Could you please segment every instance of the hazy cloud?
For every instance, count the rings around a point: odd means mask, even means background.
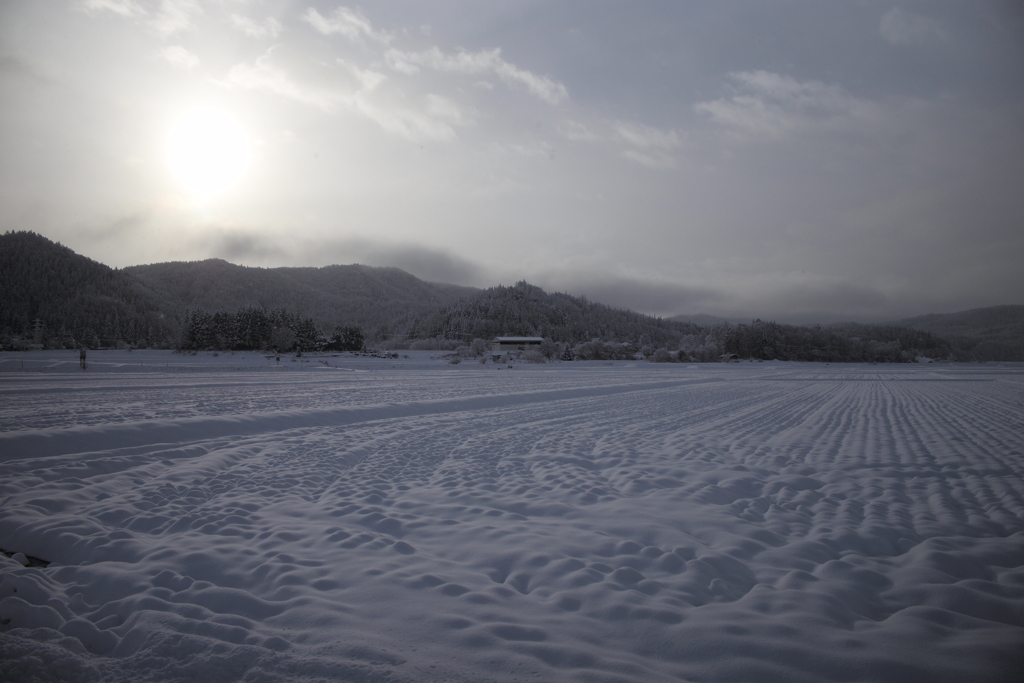
[[[632,146],[622,151],[622,156],[629,160],[654,169],[671,168],[676,165],[676,161],[670,152],[681,145],[678,134],[673,130],[663,130],[641,124],[633,124],[617,122],[612,126],[619,138]]]
[[[637,147],[645,149],[652,148],[666,150],[674,149],[680,146],[679,135],[673,130],[662,130],[645,125],[617,122],[614,126],[615,130],[624,140]]]
[[[680,147],[680,139],[674,130],[664,131],[649,126],[637,125],[631,125],[618,123],[615,127],[620,136],[626,141],[635,146],[644,149],[671,150]]]
[[[323,265],[359,263],[365,265],[384,267],[397,267],[425,281],[478,287],[486,278],[480,267],[469,260],[439,249],[412,244],[396,244],[358,239],[333,241],[329,240],[303,244],[299,246],[297,255],[301,263],[316,262]],[[255,247],[262,250],[266,246],[257,241]]]
[[[258,23],[251,18],[237,14],[232,14],[230,17],[231,23],[238,29],[247,35],[254,38],[276,38],[283,31],[283,26],[278,20],[271,17],[266,18],[262,23]]]
[[[608,274],[597,277],[592,273],[581,271],[570,271],[566,273],[540,273],[534,276],[536,283],[549,291],[559,291],[580,296],[618,308],[623,308],[663,317],[670,317],[677,314],[712,308],[726,297],[724,293],[708,287],[698,287],[660,280]]]
[[[532,141],[525,143],[493,143],[488,146],[489,149],[502,154],[513,154],[526,157],[551,157],[554,153],[554,149],[549,143]]]
[[[212,227],[208,233],[209,253],[216,258],[221,258],[230,262],[260,262],[275,261],[280,262],[282,255],[281,249],[261,234],[244,230]]]
[[[97,228],[94,233],[98,240],[116,241],[124,239],[144,229],[152,218],[152,212],[146,208],[119,216],[107,224]]]
[[[180,31],[194,28],[193,19],[197,16],[203,14],[202,8],[197,0],[162,0],[159,11],[152,23],[155,30],[163,36],[168,36]]]
[[[319,83],[302,82],[292,74],[293,69],[280,58],[281,48],[277,46],[269,50],[255,60],[253,64],[237,64],[229,70],[223,82],[227,85],[252,90],[261,90],[267,92],[330,112],[337,110],[340,106],[353,104],[352,89],[344,90],[336,83],[331,83],[325,78],[321,78]],[[321,66],[321,71],[326,69]]]
[[[880,23],[880,32],[884,39],[894,45],[900,46],[941,41],[947,39],[947,34],[941,22],[935,19],[909,12],[895,6],[884,14]]]
[[[200,60],[197,56],[181,46],[170,46],[161,51],[162,56],[172,65],[179,68],[192,69],[200,64]]]
[[[626,159],[653,169],[659,169],[672,168],[676,166],[676,159],[671,155],[661,151],[641,151],[633,149],[627,149],[622,152],[622,156]]]
[[[133,0],[83,0],[79,6],[89,12],[108,11],[126,17],[143,15],[146,11]]]
[[[211,225],[202,230],[200,241],[213,256],[237,263],[275,267],[291,264],[300,266],[314,264],[318,266],[359,264],[380,267],[396,267],[426,281],[467,286],[476,286],[486,279],[480,267],[466,259],[439,249],[412,244],[398,244],[362,239],[290,239],[285,241],[258,231],[223,226]]]
[[[309,7],[302,18],[324,35],[340,35],[353,41],[361,42],[364,37],[382,44],[389,44],[394,37],[391,33],[374,29],[371,23],[359,9],[354,10],[343,6],[338,6],[330,17],[324,17],[315,8]]]
[[[570,140],[582,142],[594,142],[601,138],[584,124],[570,120],[560,122],[558,129],[559,133],[564,137]]]
[[[689,285],[654,279],[609,275],[598,278],[586,273],[536,275],[537,283],[551,291],[562,291],[620,308],[624,308],[662,317],[711,313],[739,320],[768,316],[780,322],[801,323],[819,322],[823,323],[875,317],[891,303],[883,293],[871,287],[849,282],[821,278],[789,283],[785,277],[767,281],[751,289],[746,285],[739,289]]]
[[[775,315],[788,322],[834,322],[869,317],[886,308],[889,302],[885,294],[872,287],[843,280],[833,280],[825,277],[809,278],[802,282],[785,282],[789,278],[781,277],[777,281],[764,284],[759,292],[743,292],[744,307],[752,315],[765,315],[757,311],[773,311]]]
[[[456,53],[445,53],[436,46],[421,52],[406,52],[392,48],[385,53],[385,59],[391,68],[407,75],[415,75],[423,68],[429,68],[440,72],[464,74],[492,73],[507,83],[517,83],[526,87],[531,94],[551,104],[557,104],[569,95],[564,85],[546,76],[541,76],[520,68],[504,60],[501,56],[500,48],[470,52],[462,50]]]
[[[434,94],[427,94],[427,106],[426,113],[430,116],[437,119],[446,121],[454,125],[463,126],[471,125],[473,122],[473,115],[455,102],[442,96]]]
[[[833,127],[878,119],[879,107],[872,102],[854,97],[837,85],[830,85],[817,81],[799,81],[791,77],[760,70],[729,73],[733,96],[693,105],[695,110],[708,116],[715,122],[747,133],[777,138],[799,130],[815,126]]]
[[[362,89],[369,90],[373,90],[387,80],[387,76],[371,69],[362,69],[355,65],[342,59],[339,59],[335,62],[350,72],[359,84]]]
[[[358,93],[354,100],[355,109],[389,132],[411,140],[423,140],[446,141],[455,138],[455,132],[451,125],[461,116],[460,111],[453,103],[438,96],[427,95],[427,103],[425,111],[379,103]]]
[[[452,140],[455,135],[453,126],[471,125],[473,114],[449,98],[429,93],[419,100],[420,108],[410,107],[407,98],[377,91],[387,76],[338,59],[334,66],[294,59],[282,46],[275,46],[250,64],[239,64],[231,68],[223,81],[225,85],[267,92],[333,113],[344,110],[364,116],[388,132],[412,140]]]
[[[397,267],[425,281],[470,286],[478,285],[484,279],[481,269],[475,264],[459,256],[431,248],[415,246],[397,246],[381,244],[369,244],[364,249],[362,258],[368,265],[391,266]]]

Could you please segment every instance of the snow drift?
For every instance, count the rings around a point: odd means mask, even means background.
[[[7,680],[136,681],[909,681],[1010,680],[1024,662],[1024,368],[1017,366],[896,366],[568,364],[515,367],[445,364],[427,359],[341,359],[277,368],[226,357],[195,357],[190,372],[131,368],[99,353],[91,371],[50,364],[47,373],[5,372],[0,389],[0,577],[0,678]]]

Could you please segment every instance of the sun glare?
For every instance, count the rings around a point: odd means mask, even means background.
[[[232,188],[240,179],[248,161],[248,145],[241,129],[229,116],[217,110],[201,109],[190,112],[179,121],[172,131],[168,143],[167,153],[169,166],[173,174],[189,193],[198,198],[208,198]]]

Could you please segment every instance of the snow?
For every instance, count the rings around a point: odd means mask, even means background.
[[[645,362],[451,365],[436,352],[401,352],[397,360],[339,355],[275,360],[260,354],[181,355],[154,351],[90,352],[86,372],[71,351],[0,354],[0,590],[0,681],[293,681],[1010,681],[1024,661],[1024,365],[820,365],[791,363],[653,364]]]

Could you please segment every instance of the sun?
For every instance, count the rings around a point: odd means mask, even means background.
[[[208,198],[222,193],[236,185],[241,178],[247,164],[249,154],[248,143],[240,127],[226,113],[213,109],[198,109],[188,113],[179,120],[173,129],[168,140],[167,159],[171,172],[190,194],[198,198]]]

